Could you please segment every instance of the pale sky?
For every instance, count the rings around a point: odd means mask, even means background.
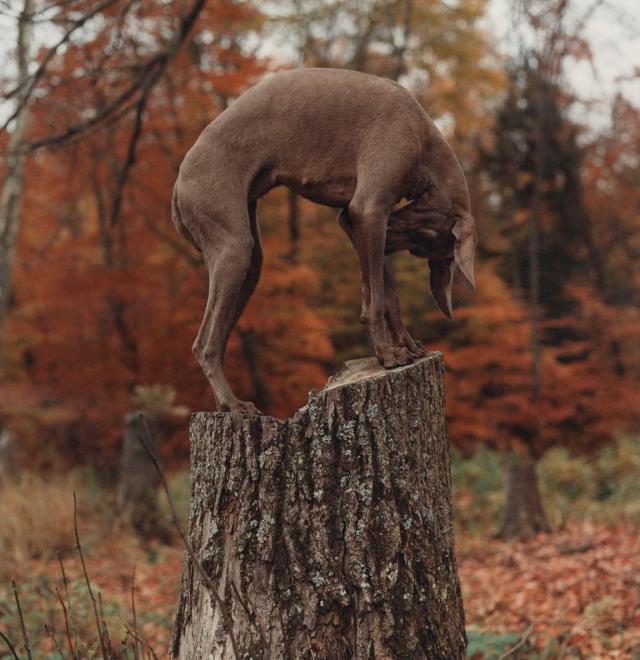
[[[598,129],[608,125],[610,101],[619,91],[636,106],[640,106],[640,0],[605,0],[593,14],[587,24],[584,34],[591,47],[593,62],[570,63],[566,72],[568,82],[582,100],[592,102],[588,108],[582,103],[575,108],[575,118]],[[509,16],[510,0],[490,0],[488,17],[498,50],[503,53],[513,52],[514,46]],[[575,14],[580,16],[598,0],[572,0]],[[632,77],[635,72],[635,78],[625,81],[619,79],[623,77]]]
[[[640,0],[604,0],[603,4],[594,13],[587,26],[585,35],[590,43],[593,54],[593,67],[587,62],[570,65],[567,72],[568,81],[582,99],[586,101],[594,101],[590,105],[580,104],[574,110],[575,117],[597,129],[605,127],[608,122],[608,111],[610,100],[617,91],[622,91],[629,100],[640,107]],[[490,34],[495,35],[495,46],[500,53],[509,53],[514,47],[509,17],[510,0],[489,0],[489,9],[486,21],[486,26]],[[10,51],[15,41],[15,19],[7,16],[19,13],[22,4],[21,0],[0,0],[0,75],[8,75],[13,69],[10,56]],[[581,15],[595,0],[571,0],[576,12]],[[39,43],[50,42],[52,31],[40,28],[37,33]],[[634,69],[637,74],[635,79],[624,82],[619,77],[634,75]],[[8,109],[0,103],[0,118],[7,115]]]

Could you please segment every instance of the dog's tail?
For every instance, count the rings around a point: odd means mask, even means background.
[[[173,187],[173,192],[171,204],[171,212],[172,218],[178,232],[195,247],[198,251],[202,252],[200,247],[184,223],[181,210],[180,209],[177,190],[177,184]]]

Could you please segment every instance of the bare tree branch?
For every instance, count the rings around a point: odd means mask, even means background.
[[[110,656],[108,655],[102,627],[100,623],[100,618],[98,612],[97,602],[91,586],[85,562],[79,535],[77,520],[77,499],[75,491],[73,494],[74,509],[73,516],[76,545],[80,558],[85,581],[92,603],[97,631],[98,633],[101,651],[103,656],[103,660],[107,660]]]
[[[28,103],[34,88],[45,72],[49,64],[58,51],[60,47],[68,41],[73,33],[82,26],[89,20],[106,8],[119,0],[101,0],[103,1],[86,14],[80,18],[76,20],[73,24],[55,44],[48,50],[40,64],[34,73],[24,80],[20,81],[13,89],[4,96],[5,100],[9,100],[19,92],[26,84],[27,88],[21,97],[14,111],[7,119],[0,130],[5,130],[19,114],[26,103]]]
[[[32,660],[32,657],[29,639],[26,629],[25,623],[17,587],[15,580],[12,579],[11,581],[14,598],[17,608],[21,630],[23,638],[23,643],[28,660]]]
[[[15,649],[10,641],[5,634],[0,631],[0,636],[4,641],[12,655],[15,660],[20,660],[20,659],[15,650]]]
[[[116,224],[118,220],[123,200],[124,189],[131,169],[135,162],[137,145],[141,134],[142,128],[143,115],[148,97],[146,93],[138,100],[133,128],[125,161],[117,173],[116,178],[116,187],[111,207],[110,222],[112,226]]]
[[[27,143],[27,134],[30,115],[29,105],[23,105],[17,115],[14,129],[9,138],[6,151],[7,159],[6,175],[0,193],[0,325],[8,309],[11,295],[11,283],[12,267],[20,224],[20,214],[26,158],[25,151]],[[33,10],[33,0],[24,0],[22,13],[18,23],[16,51],[18,70],[18,81],[27,80],[33,32],[31,24],[25,18]]]
[[[143,98],[149,94],[181,47],[207,1],[205,0],[196,0],[191,8],[180,20],[177,30],[165,49],[152,56],[140,67],[134,80],[119,94],[99,110],[93,117],[73,125],[62,131],[31,143],[27,150],[34,151],[44,147],[58,145],[67,142],[93,128],[117,121],[139,105]],[[104,0],[97,7],[77,21],[65,34],[69,34],[99,11],[113,4],[116,0]],[[29,84],[27,96],[32,92],[36,82],[41,78],[46,68],[41,65],[32,77],[32,83]],[[68,36],[59,40],[59,45],[50,49],[45,57],[47,64],[53,57],[60,46],[68,40]],[[10,123],[12,116],[4,124]],[[12,90],[11,95],[17,90]]]

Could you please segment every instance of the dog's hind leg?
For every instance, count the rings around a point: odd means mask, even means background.
[[[259,279],[262,262],[262,253],[253,204],[249,211],[245,208],[238,212],[239,217],[225,218],[224,225],[215,224],[215,220],[197,225],[203,235],[212,232],[200,242],[209,274],[209,289],[206,307],[201,327],[193,346],[193,352],[210,383],[220,410],[238,410],[255,414],[260,414],[253,403],[239,400],[233,393],[223,373],[223,359],[228,339]]]

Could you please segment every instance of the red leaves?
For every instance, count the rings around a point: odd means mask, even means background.
[[[640,373],[640,352],[637,338],[640,334],[640,314],[635,308],[614,308],[601,302],[591,287],[568,285],[568,291],[577,301],[572,315],[543,322],[543,333],[553,334],[553,342],[549,341],[542,347],[542,391],[537,405],[533,405],[531,379],[530,324],[526,307],[517,301],[504,282],[489,268],[480,268],[478,291],[470,304],[456,315],[461,321],[439,347],[445,353],[447,366],[448,406],[452,442],[467,452],[479,445],[507,448],[520,441],[528,441],[529,434],[540,418],[541,428],[534,450],[540,452],[556,444],[568,445],[574,450],[589,449],[610,438],[617,431],[636,428],[640,421],[637,411],[640,397],[636,379]]]

